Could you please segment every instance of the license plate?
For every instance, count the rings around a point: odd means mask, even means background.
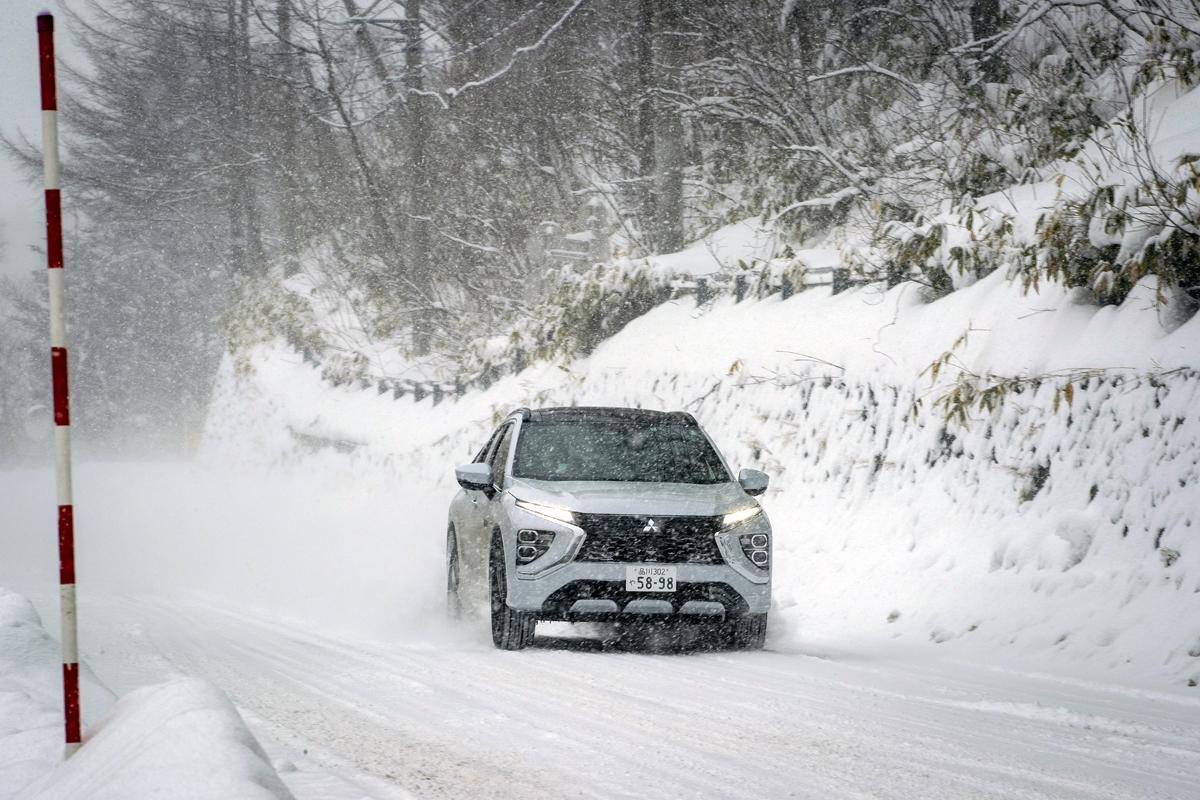
[[[676,568],[672,566],[628,566],[626,570],[626,591],[637,592],[674,592],[676,588]]]

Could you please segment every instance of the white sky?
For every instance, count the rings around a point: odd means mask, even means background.
[[[50,0],[0,0],[0,131],[10,137],[20,130],[31,140],[40,144],[41,131],[37,55],[36,14],[47,9],[55,14],[56,30],[55,41],[57,53],[75,63],[79,55],[71,46],[61,2]],[[30,246],[44,247],[44,216],[40,183],[30,186],[7,157],[0,155],[0,237],[8,243],[0,257],[0,275],[23,275],[34,269],[45,266],[43,256],[30,250]],[[64,207],[70,206],[69,196],[64,196]],[[66,255],[67,267],[71,267],[69,251]],[[77,0],[69,5],[73,8],[80,6]]]

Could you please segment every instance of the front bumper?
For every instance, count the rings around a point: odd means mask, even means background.
[[[767,612],[770,605],[770,582],[753,582],[727,564],[713,565],[676,564],[677,590],[670,593],[625,592],[626,563],[570,562],[540,576],[520,576],[509,583],[509,604],[513,609],[537,613],[541,618],[574,621],[632,619],[646,620],[670,617],[714,621]]]
[[[760,513],[740,525],[719,531],[713,535],[721,563],[662,563],[676,568],[676,592],[666,593],[625,592],[626,567],[638,564],[660,563],[656,558],[648,561],[620,560],[577,560],[588,534],[579,525],[548,519],[520,507],[512,504],[509,508],[511,529],[507,531],[508,605],[516,610],[531,612],[544,619],[576,621],[593,620],[686,618],[712,621],[768,612],[771,592],[770,572],[756,567],[741,550],[739,535],[772,532],[766,513]],[[523,528],[554,531],[557,535],[544,556],[530,564],[514,564],[516,530]]]

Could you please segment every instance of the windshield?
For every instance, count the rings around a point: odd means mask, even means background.
[[[526,422],[521,429],[513,466],[513,477],[552,481],[581,480],[709,484],[727,482],[731,479],[719,456],[698,427],[672,420],[659,423],[628,419],[577,419]]]

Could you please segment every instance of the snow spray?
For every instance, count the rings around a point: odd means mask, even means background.
[[[46,218],[53,414],[55,430],[58,541],[59,545],[65,739],[65,756],[69,758],[79,748],[81,736],[74,555],[73,511],[71,476],[68,371],[59,177],[60,173],[56,108],[56,86],[53,37],[54,29],[53,16],[47,12],[37,16],[43,138],[43,164]]]

